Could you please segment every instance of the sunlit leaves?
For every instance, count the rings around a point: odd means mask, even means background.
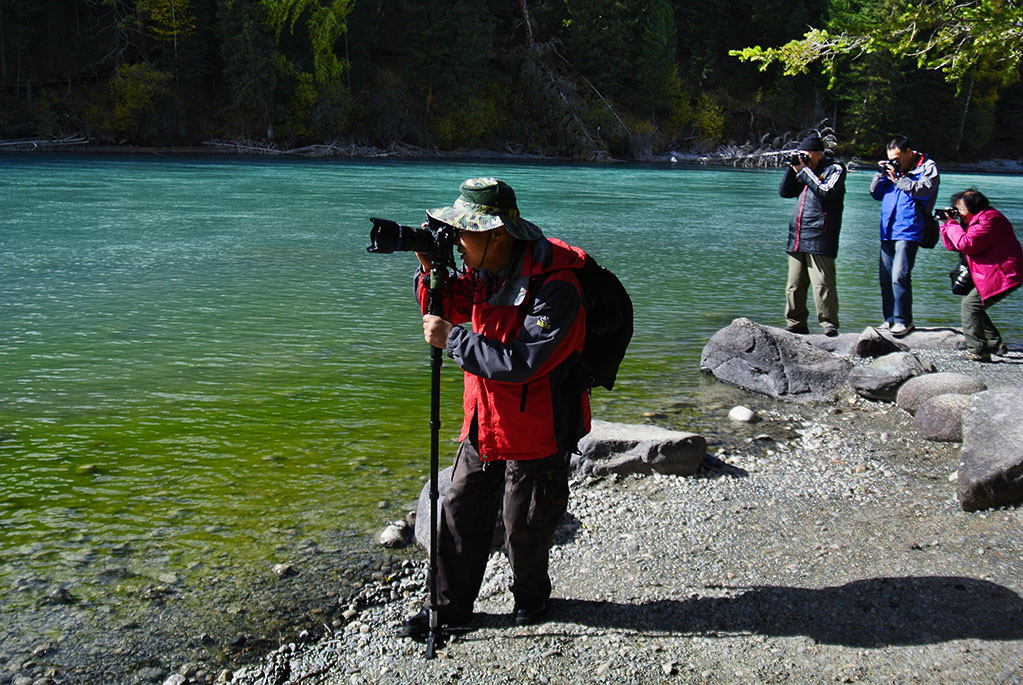
[[[761,70],[774,63],[780,64],[787,75],[804,73],[815,63],[834,80],[835,61],[841,57],[855,58],[864,54],[887,52],[894,56],[914,58],[920,68],[940,70],[948,81],[958,85],[971,70],[981,66],[996,69],[1003,84],[1016,80],[1023,55],[1023,6],[1003,0],[932,0],[918,3],[900,1],[892,4],[891,12],[866,21],[859,15],[836,13],[826,28],[809,30],[803,37],[776,48],[750,47],[728,53],[744,61],[759,62]]]
[[[191,9],[189,0],[138,0],[138,10],[149,18],[148,30],[157,37],[164,40],[174,40],[190,35],[195,28],[195,17]]]

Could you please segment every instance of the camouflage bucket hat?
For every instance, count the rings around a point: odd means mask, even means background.
[[[511,236],[520,240],[533,241],[543,236],[542,231],[534,224],[521,218],[517,206],[514,192],[509,185],[494,178],[483,177],[465,180],[460,187],[460,194],[452,206],[428,210],[427,214],[434,219],[462,230],[477,232],[492,230],[503,225]]]

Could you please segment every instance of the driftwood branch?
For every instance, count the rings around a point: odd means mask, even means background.
[[[87,144],[92,142],[85,137],[78,135],[66,136],[68,137],[54,139],[46,138],[24,139],[0,141],[0,147],[19,149],[32,150],[36,149]]]
[[[799,133],[798,135],[784,134],[778,136],[764,135],[758,142],[748,142],[738,145],[733,143],[719,146],[713,153],[683,152],[672,152],[672,159],[678,163],[729,165],[745,168],[775,168],[785,166],[789,156],[798,151],[801,140],[807,135],[817,133],[825,142],[833,145],[836,139],[834,132],[824,120],[816,127]]]

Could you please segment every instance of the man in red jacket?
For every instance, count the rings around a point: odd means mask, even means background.
[[[432,266],[428,254],[416,253],[422,266],[416,277],[416,292],[423,311],[424,338],[430,345],[445,350],[464,372],[464,420],[450,486],[439,515],[437,607],[441,625],[457,626],[469,623],[488,559],[500,504],[506,533],[505,546],[513,574],[514,621],[522,626],[540,621],[550,609],[551,584],[547,559],[556,527],[567,508],[569,459],[579,439],[589,431],[589,405],[578,363],[586,332],[580,284],[573,271],[585,263],[585,253],[558,240],[545,238],[538,227],[520,217],[513,189],[492,177],[466,180],[454,205],[429,211],[430,217],[458,229],[457,249],[467,270],[444,290],[443,316],[427,315],[427,274]],[[429,631],[429,613],[426,608],[403,623],[403,632],[414,638]]]

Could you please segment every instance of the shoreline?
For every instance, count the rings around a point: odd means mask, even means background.
[[[1023,670],[1023,568],[1017,552],[1023,542],[1023,509],[1018,504],[968,514],[957,507],[954,479],[959,443],[931,443],[917,436],[910,416],[894,405],[866,400],[848,391],[833,403],[786,404],[719,384],[703,400],[720,419],[699,474],[689,477],[655,476],[577,480],[551,555],[555,605],[548,621],[528,628],[512,625],[507,560],[493,553],[470,629],[452,636],[433,661],[423,659],[423,645],[394,635],[398,623],[422,604],[427,560],[406,566],[398,577],[365,586],[350,598],[343,628],[307,644],[289,642],[230,675],[234,683],[296,682],[325,684],[435,682],[492,683],[675,682],[1014,682]],[[1005,363],[980,365],[963,360],[960,352],[915,351],[942,371],[966,371],[982,375],[989,387],[1023,386],[1023,351],[1018,348]],[[738,402],[754,408],[763,420],[749,425],[731,423],[724,416]]]
[[[412,146],[395,145],[390,148],[355,145],[312,145],[286,150],[237,141],[231,142],[217,141],[199,145],[164,146],[109,145],[84,142],[69,143],[38,141],[0,141],[0,154],[60,153],[90,155],[113,155],[167,157],[237,157],[315,159],[384,159],[520,161],[546,163],[615,165],[648,164],[685,167],[780,168],[781,164],[762,164],[744,163],[756,158],[758,153],[737,157],[724,151],[704,154],[674,151],[646,159],[624,159],[608,157],[601,160],[584,160],[487,149],[466,149],[450,151],[429,150]],[[965,173],[1023,174],[1023,159],[991,159],[941,163],[941,171]],[[846,161],[853,172],[863,169],[873,171],[873,162],[853,157]]]
[[[549,622],[524,628],[511,625],[508,564],[500,553],[493,554],[471,630],[452,639],[434,662],[424,661],[421,644],[394,636],[395,627],[423,601],[427,560],[423,550],[371,548],[342,583],[335,550],[325,548],[320,563],[300,563],[265,585],[278,587],[274,595],[259,595],[248,578],[229,581],[250,590],[210,610],[226,620],[272,618],[275,622],[230,633],[211,623],[177,638],[194,652],[145,649],[174,636],[173,603],[188,587],[152,588],[153,612],[130,618],[110,612],[107,640],[89,647],[86,636],[58,643],[34,643],[0,661],[0,683],[73,682],[241,683],[398,683],[460,680],[465,683],[542,682],[677,682],[817,681],[824,675],[846,681],[1002,682],[989,663],[1000,661],[1023,673],[1023,628],[1009,632],[998,625],[1023,625],[1023,566],[1016,552],[1023,544],[1023,508],[1016,506],[966,514],[958,509],[953,481],[959,443],[930,443],[916,436],[911,417],[894,405],[864,400],[847,391],[833,403],[786,404],[719,383],[709,383],[694,394],[708,448],[698,475],[577,479],[551,557],[556,604]],[[966,362],[960,351],[915,351],[938,368],[980,374],[989,386],[1023,386],[1023,346],[1015,340],[1011,359],[991,365]],[[693,415],[662,408],[646,419],[681,430],[692,429]],[[762,420],[749,424],[730,422],[726,414],[738,403],[754,408]],[[990,620],[970,608],[993,594],[1004,607]],[[922,659],[939,670],[919,678],[906,669]],[[854,620],[842,617],[865,603],[869,610]],[[121,641],[126,628],[136,646]],[[969,602],[957,594],[965,586]]]

